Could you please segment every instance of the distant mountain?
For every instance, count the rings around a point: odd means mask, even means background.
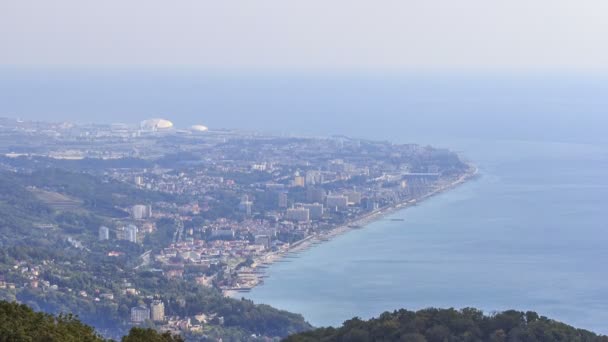
[[[599,336],[591,332],[573,327],[541,316],[534,312],[523,312],[511,310],[485,316],[482,311],[470,308],[460,310],[450,309],[435,309],[431,308],[414,312],[405,310],[401,310],[390,313],[386,312],[378,317],[366,321],[356,318],[346,321],[341,328],[322,328],[307,332],[296,334],[286,338],[283,342],[311,342],[315,341],[338,342],[397,341],[426,342],[479,341],[497,342],[501,341],[520,342],[551,342],[555,341],[582,342],[608,341],[608,336]]]

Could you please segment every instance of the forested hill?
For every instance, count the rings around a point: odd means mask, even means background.
[[[113,227],[115,233],[118,227],[129,223],[142,224],[129,218],[128,210],[132,205],[144,203],[178,203],[172,195],[140,188],[99,175],[52,168],[19,173],[0,169],[0,299],[21,302],[36,310],[53,314],[70,313],[78,316],[80,321],[93,327],[105,337],[120,338],[130,330],[130,309],[143,304],[150,305],[153,297],[164,301],[165,315],[191,318],[201,314],[211,317],[205,324],[205,334],[190,335],[189,340],[211,340],[220,335],[224,341],[239,341],[252,340],[251,335],[281,338],[311,328],[302,316],[244,300],[225,297],[216,287],[197,284],[192,278],[168,277],[151,266],[138,267],[142,262],[141,256],[147,251],[170,245],[177,222],[172,218],[161,218],[152,222],[156,229],[136,243],[116,238],[101,240],[97,237],[100,225]],[[200,272],[214,272],[210,266]],[[0,342],[6,340],[0,333]]]
[[[48,314],[33,311],[32,309],[25,305],[0,301],[0,341],[4,341],[63,342],[105,342],[105,340],[97,334],[93,328],[82,323],[78,319],[71,315],[65,315],[55,316]],[[128,335],[122,338],[122,342],[179,342],[184,340],[178,336],[174,336],[168,333],[161,334],[151,329],[133,328]]]
[[[0,301],[0,341],[90,341],[92,342],[103,341],[101,337],[95,333],[94,329],[80,322],[72,316],[62,316],[56,317],[45,313],[35,312],[27,306],[4,301]]]
[[[481,341],[496,342],[551,342],[555,341],[582,342],[608,341],[608,336],[599,336],[591,332],[573,327],[541,316],[534,312],[521,312],[512,310],[490,315],[485,315],[477,309],[468,308],[463,310],[447,309],[426,309],[415,312],[404,310],[396,311],[392,313],[386,312],[379,317],[365,321],[356,318],[346,321],[341,328],[322,328],[290,336],[283,342],[311,342],[315,341],[338,342],[398,341],[423,342]]]

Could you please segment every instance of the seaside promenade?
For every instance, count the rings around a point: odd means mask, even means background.
[[[255,258],[250,270],[243,272],[236,272],[241,276],[249,278],[247,286],[237,289],[229,289],[223,291],[224,296],[233,297],[238,297],[239,293],[244,292],[248,292],[255,287],[261,285],[268,276],[265,271],[274,263],[284,261],[289,258],[295,258],[299,254],[315,246],[355,229],[360,229],[374,221],[378,220],[397,211],[416,205],[422,201],[458,186],[479,175],[479,169],[474,165],[470,165],[467,171],[455,179],[449,179],[441,182],[427,192],[418,196],[396,204],[382,207],[370,212],[355,218],[321,233],[315,233],[284,247],[277,251],[270,252]]]

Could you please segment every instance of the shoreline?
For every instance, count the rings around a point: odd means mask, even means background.
[[[241,293],[248,292],[259,285],[263,284],[263,278],[267,278],[266,271],[270,266],[276,262],[287,262],[283,259],[289,258],[320,244],[356,229],[362,229],[367,225],[398,211],[414,206],[423,201],[437,195],[452,189],[479,175],[479,169],[473,165],[469,165],[469,169],[466,172],[456,179],[416,198],[394,204],[389,206],[383,207],[335,227],[321,234],[317,233],[295,242],[283,249],[263,255],[254,259],[254,264],[251,268],[255,274],[255,279],[251,286],[238,289],[226,289],[221,291],[225,297],[238,298]]]

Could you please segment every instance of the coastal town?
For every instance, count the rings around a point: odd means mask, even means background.
[[[199,124],[181,130],[165,119],[147,119],[138,125],[80,125],[68,123],[45,123],[3,119],[0,123],[0,169],[18,173],[35,172],[41,168],[61,168],[66,165],[102,180],[103,184],[117,184],[142,194],[136,201],[111,201],[102,216],[102,224],[87,227],[88,234],[63,233],[70,249],[101,249],[107,258],[128,258],[129,272],[149,274],[219,290],[226,296],[236,297],[264,283],[267,268],[276,262],[286,262],[302,251],[353,229],[361,229],[369,222],[401,208],[414,205],[426,198],[464,182],[477,171],[451,151],[410,144],[397,144],[338,136],[328,137],[297,137],[225,130],[213,130]],[[166,310],[169,304],[163,294],[139,287],[126,278],[112,285],[92,284],[93,291],[62,286],[56,277],[44,277],[50,273],[60,274],[53,259],[34,264],[19,260],[0,276],[0,288],[13,291],[25,288],[64,292],[95,302],[117,302],[117,297],[126,296],[132,304],[124,318],[126,324],[135,325],[151,323],[159,329],[177,332],[204,333],[207,323],[222,324],[223,317],[215,312],[201,312],[185,317]],[[59,212],[84,212],[88,205],[98,210],[101,205],[45,184],[37,184],[26,187],[37,199]],[[35,222],[41,229],[61,231],[60,225],[52,222]]]

